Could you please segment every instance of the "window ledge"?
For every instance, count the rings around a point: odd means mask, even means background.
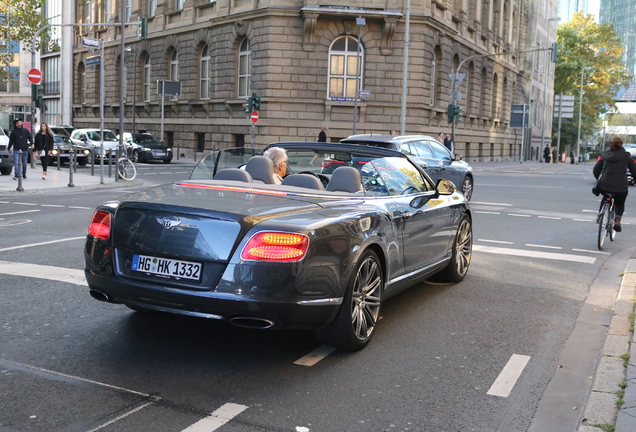
[[[216,4],[216,0],[215,0],[194,6],[196,10],[197,9],[204,9],[214,7]]]

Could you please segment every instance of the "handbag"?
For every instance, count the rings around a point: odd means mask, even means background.
[[[599,196],[601,192],[600,183],[602,178],[605,171],[605,162],[601,173],[598,178],[594,184],[592,188],[592,192],[595,196]]]

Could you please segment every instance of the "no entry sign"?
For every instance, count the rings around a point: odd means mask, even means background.
[[[36,85],[40,84],[42,76],[40,71],[34,68],[29,71],[27,76],[29,80],[31,83]]]
[[[258,111],[255,110],[251,112],[251,120],[253,124],[257,123],[259,119],[259,115]]]

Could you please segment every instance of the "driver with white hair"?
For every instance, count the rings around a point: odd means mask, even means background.
[[[282,184],[283,178],[287,173],[288,157],[285,149],[278,147],[272,147],[264,152],[263,156],[268,158],[273,161],[274,171],[274,178],[275,184]]]

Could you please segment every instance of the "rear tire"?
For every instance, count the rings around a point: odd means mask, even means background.
[[[376,254],[372,250],[367,250],[362,254],[355,269],[348,282],[342,305],[335,318],[328,326],[318,330],[316,334],[323,344],[332,346],[349,351],[356,351],[365,347],[373,336],[379,316],[384,288],[384,281],[380,262]]]
[[[460,221],[452,247],[452,254],[451,259],[445,268],[430,279],[440,282],[453,283],[457,283],[462,281],[467,273],[472,256],[472,246],[473,242],[472,225],[470,217],[464,213]]]
[[[136,176],[136,169],[134,164],[129,160],[125,158],[120,158],[117,162],[117,171],[119,175],[123,180],[130,181],[134,180]]]
[[[10,175],[12,171],[12,167],[3,167],[1,168],[0,169],[0,173],[3,175]]]
[[[172,163],[171,162],[172,158],[167,158],[169,159],[165,159],[162,161],[166,164]]]
[[[599,250],[602,250],[605,239],[607,232],[606,228],[609,222],[609,210],[607,204],[603,204],[598,225],[598,231],[597,246]]]

